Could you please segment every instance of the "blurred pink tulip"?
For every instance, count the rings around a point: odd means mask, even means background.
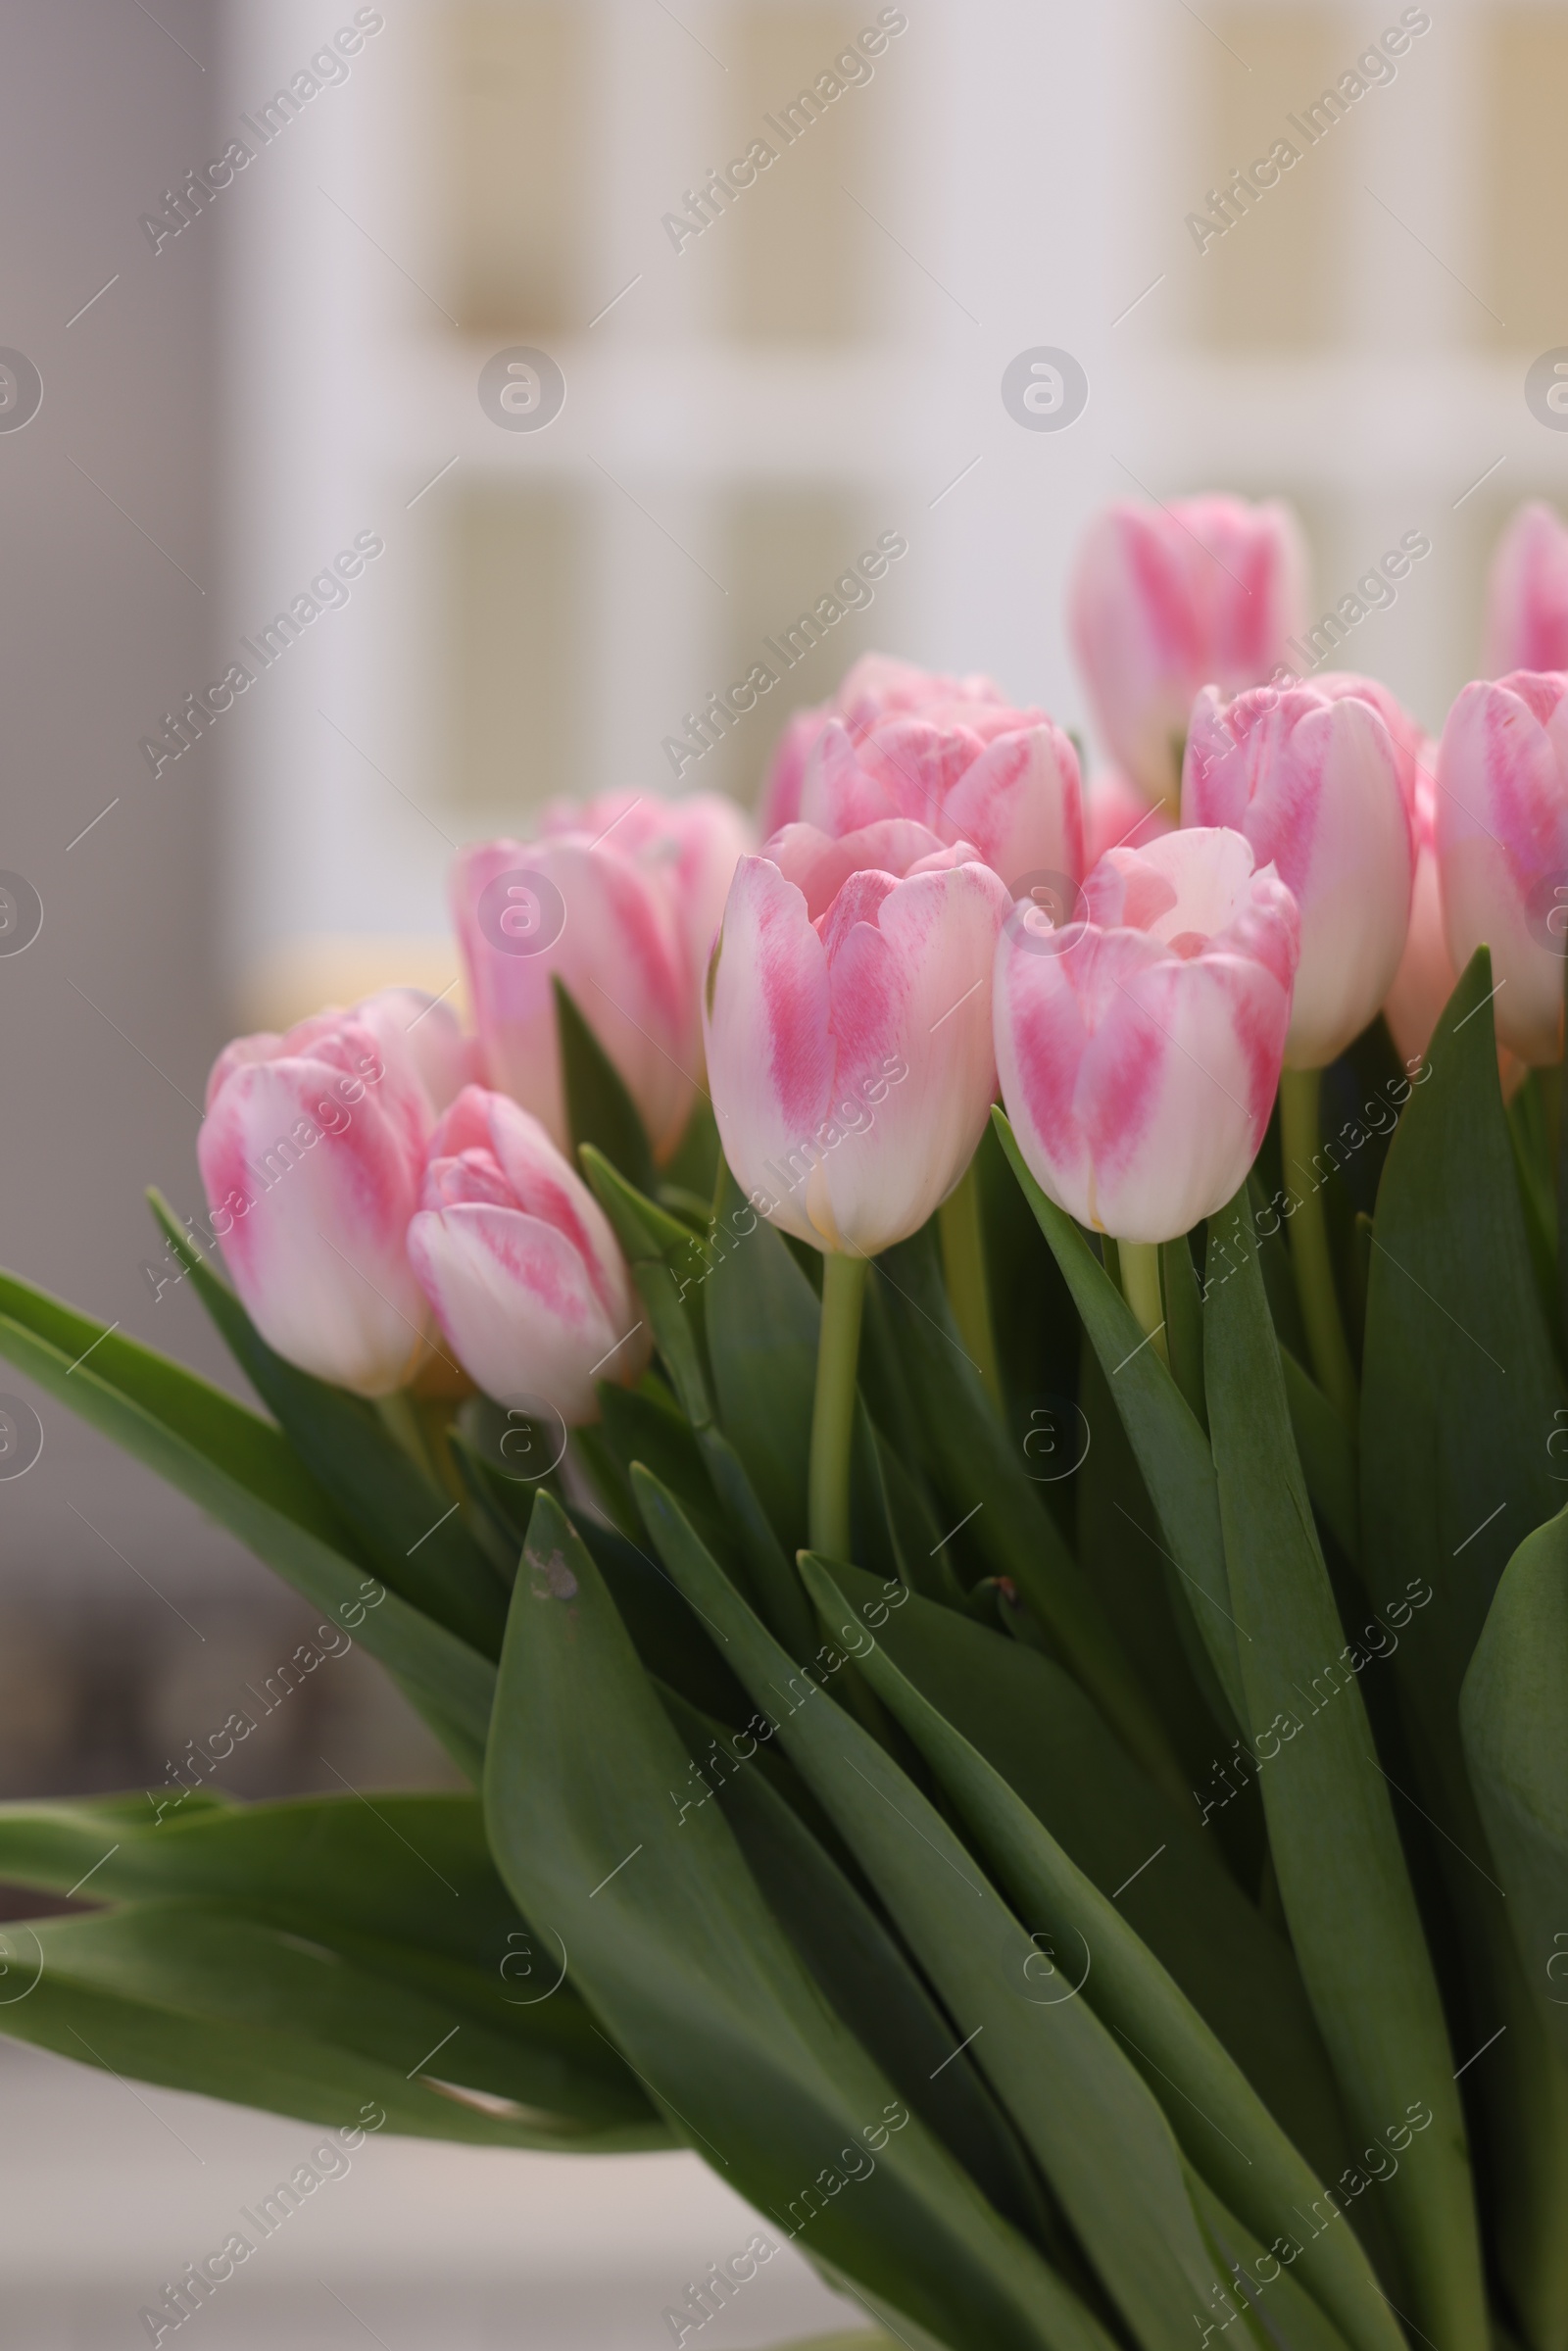
[[[1068,599],[1068,616],[1076,657],[1102,743],[1112,759],[1151,801],[1176,803],[1184,739],[1195,695],[1211,683],[1228,695],[1267,680],[1285,659],[1286,640],[1305,623],[1306,560],[1298,524],[1290,509],[1276,502],[1255,507],[1229,496],[1201,496],[1161,508],[1124,501],[1105,510],[1091,524],[1076,559]]]
[[[687,954],[695,1003],[737,861],[756,847],[755,829],[745,811],[723,793],[704,792],[670,800],[657,793],[604,792],[580,807],[565,801],[552,802],[544,810],[540,831],[548,837],[576,832],[606,842],[666,884]]]
[[[808,756],[829,719],[842,719],[855,739],[884,717],[921,710],[931,705],[1004,702],[999,688],[988,677],[975,673],[959,677],[928,671],[893,657],[868,653],[852,666],[831,698],[822,705],[796,710],[784,728],[764,781],[760,809],[760,830],[764,840],[802,815],[801,794]]]
[[[871,1255],[917,1230],[961,1178],[979,1142],[996,1087],[990,1029],[990,977],[996,938],[1010,902],[999,876],[973,859],[897,875],[884,869],[857,868],[813,922],[807,893],[767,855],[743,858],[734,879],[706,990],[708,1063],[716,1120],[728,1164],[758,1210],[790,1233],[825,1251]],[[931,857],[961,857],[962,845],[940,844]],[[804,828],[792,826],[783,837],[792,857]]]
[[[1481,942],[1490,945],[1496,990],[1493,1004],[1498,1042],[1531,1065],[1547,1065],[1562,1058],[1564,961],[1568,949],[1568,674],[1517,671],[1495,682],[1474,681],[1462,690],[1447,715],[1438,759],[1435,835],[1447,947],[1456,970],[1462,970]]]
[[[1400,783],[1400,761],[1388,726],[1373,705],[1338,680],[1330,687],[1319,684],[1257,688],[1227,704],[1209,687],[1194,703],[1180,801],[1183,826],[1228,826],[1245,833],[1260,865],[1272,864],[1296,900],[1300,915],[1300,951],[1285,1062],[1294,1069],[1316,1069],[1333,1060],[1376,1015],[1395,978],[1406,943],[1415,862],[1414,815]]]
[[[536,1115],[561,1149],[568,1142],[552,978],[558,973],[637,1104],[658,1159],[667,1159],[679,1142],[697,1092],[700,1043],[696,978],[671,894],[662,877],[615,842],[579,829],[528,843],[505,839],[462,850],[451,875],[451,904],[488,1081]]]
[[[1112,848],[1144,846],[1175,828],[1173,818],[1162,804],[1150,804],[1141,791],[1116,769],[1104,769],[1088,786],[1084,795],[1085,869],[1092,869]]]
[[[1485,656],[1488,674],[1495,679],[1519,670],[1539,672],[1568,670],[1568,532],[1553,510],[1544,503],[1531,502],[1520,507],[1503,535],[1494,559],[1488,582]]]
[[[389,989],[348,1011],[323,1011],[281,1036],[265,1034],[235,1040],[219,1057],[210,1076],[197,1154],[215,1230],[239,1296],[267,1343],[299,1368],[366,1396],[385,1396],[410,1383],[425,1357],[429,1316],[408,1262],[406,1237],[438,1106],[463,1080],[472,1053],[449,1006],[412,989]]]
[[[801,795],[802,819],[837,837],[897,816],[920,822],[947,842],[968,841],[1011,889],[1027,875],[1062,874],[1076,884],[1084,870],[1082,804],[1077,755],[1068,737],[1040,710],[1018,710],[1001,703],[930,703],[919,712],[879,717],[859,732],[830,717],[808,756]]]
[[[1404,954],[1383,1007],[1397,1053],[1412,1067],[1424,1054],[1457,979],[1446,938],[1435,839],[1435,744],[1424,743],[1414,792],[1417,855],[1410,917]]]
[[[450,1347],[479,1389],[512,1406],[543,1401],[572,1427],[597,1419],[596,1379],[634,1383],[649,1360],[650,1341],[610,1225],[588,1190],[551,1141],[542,1124],[509,1098],[471,1085],[461,1094],[432,1136],[419,1203],[408,1231],[408,1256]]]
[[[995,1032],[1003,1098],[1024,1158],[1047,1195],[1088,1227],[1134,1243],[1171,1240],[1220,1208],[1240,1188],[1263,1140],[1280,1074],[1299,942],[1296,903],[1272,869],[1254,870],[1252,849],[1235,830],[1195,828],[1171,832],[1141,849],[1112,849],[1083,885],[1088,919],[1055,931],[1026,915],[1007,923],[996,953]]]

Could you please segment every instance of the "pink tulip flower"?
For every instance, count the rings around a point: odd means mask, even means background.
[[[1397,1053],[1412,1069],[1425,1053],[1457,979],[1446,937],[1435,838],[1435,771],[1437,745],[1424,742],[1414,791],[1417,859],[1405,950],[1383,1008]]]
[[[1079,550],[1069,593],[1068,616],[1077,661],[1103,745],[1114,761],[1151,801],[1176,804],[1183,743],[1195,695],[1208,683],[1229,695],[1266,680],[1285,660],[1286,641],[1305,623],[1306,558],[1292,511],[1277,502],[1254,507],[1232,497],[1205,495],[1161,508],[1122,501],[1096,516]]]
[[[477,1388],[509,1405],[542,1399],[571,1427],[598,1419],[597,1379],[635,1383],[649,1360],[650,1340],[610,1225],[593,1198],[537,1119],[507,1097],[471,1085],[461,1094],[432,1136],[419,1203],[408,1230],[408,1255],[447,1343]]]
[[[1519,508],[1497,547],[1487,585],[1486,661],[1488,675],[1497,679],[1518,670],[1541,672],[1568,670],[1568,532],[1553,510],[1544,503],[1531,502]]]
[[[1182,825],[1228,826],[1245,833],[1260,865],[1272,864],[1296,900],[1300,915],[1300,950],[1286,1062],[1293,1069],[1315,1070],[1334,1060],[1377,1013],[1395,978],[1406,942],[1415,863],[1414,816],[1401,786],[1399,759],[1388,726],[1367,698],[1316,684],[1247,692],[1228,704],[1210,687],[1194,704],[1182,787]]]
[[[1401,792],[1415,827],[1418,787],[1424,765],[1430,791],[1437,746],[1426,734],[1420,723],[1382,681],[1358,673],[1322,671],[1291,682],[1309,685],[1336,702],[1353,698],[1366,702],[1386,723],[1394,750],[1396,770]]]
[[[687,955],[694,1004],[737,862],[756,847],[755,830],[745,811],[725,794],[706,792],[669,800],[659,793],[604,792],[580,807],[562,800],[547,805],[540,829],[546,837],[577,832],[608,843],[664,883],[670,894]]]
[[[837,838],[802,821],[787,826],[766,843],[762,854],[805,895],[808,918],[815,924],[855,873],[874,868],[901,880],[912,872],[941,869],[978,859],[978,852],[968,843],[948,844],[926,826],[908,817],[884,818]]]
[[[802,819],[832,835],[844,835],[890,818],[914,819],[948,842],[967,840],[1011,889],[1026,875],[1048,872],[1079,880],[1084,869],[1082,803],[1077,755],[1068,737],[1040,710],[1019,710],[999,703],[928,704],[920,712],[880,717],[858,734],[838,718],[828,719],[808,759],[801,797]]]
[[[1004,702],[1000,690],[991,679],[975,672],[961,677],[927,671],[893,657],[868,654],[853,664],[833,696],[823,704],[795,710],[785,727],[764,781],[760,809],[760,829],[764,839],[801,817],[803,782],[809,754],[830,718],[839,718],[856,739],[884,717],[920,711],[933,705]]]
[[[1296,902],[1270,866],[1255,871],[1251,846],[1235,830],[1195,828],[1171,832],[1142,849],[1112,849],[1084,882],[1087,919],[1056,931],[1027,915],[1008,923],[996,950],[995,1036],[1003,1098],[1024,1159],[1048,1196],[1089,1228],[1131,1242],[1158,1243],[1185,1233],[1231,1199],[1245,1179],[1264,1136],[1281,1070],[1299,938]]]
[[[1493,1008],[1499,1043],[1532,1066],[1555,1063],[1563,1053],[1563,957],[1568,952],[1568,673],[1517,671],[1495,682],[1476,681],[1464,687],[1448,713],[1438,756],[1435,834],[1447,946],[1456,970],[1462,970],[1481,942],[1491,946],[1495,992]]]
[[[536,1115],[561,1149],[568,1143],[552,977],[558,973],[637,1104],[658,1159],[667,1159],[679,1142],[697,1093],[700,1042],[695,977],[671,894],[659,874],[617,846],[613,831],[603,842],[581,829],[527,843],[506,839],[462,850],[452,871],[451,902],[488,1081]]]
[[[389,989],[348,1011],[325,1010],[282,1035],[261,1034],[236,1040],[220,1055],[210,1075],[198,1157],[212,1220],[237,1292],[263,1337],[284,1358],[317,1376],[368,1396],[388,1395],[410,1383],[425,1359],[430,1317],[407,1258],[406,1237],[438,1106],[463,1080],[472,1053],[449,1006],[411,989]]]
[[[768,855],[746,857],[736,871],[706,988],[708,1064],[716,1120],[728,1164],[760,1213],[823,1251],[871,1255],[917,1230],[958,1182],[977,1147],[996,1089],[989,1003],[994,944],[1009,904],[1005,886],[964,844],[941,844],[906,875],[865,867],[853,871],[813,921],[808,894]],[[784,834],[786,862],[799,847],[794,826]]]

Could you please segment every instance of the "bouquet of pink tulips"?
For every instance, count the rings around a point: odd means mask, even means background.
[[[1568,893],[1568,533],[1529,509],[1498,554],[1490,680],[1464,688],[1436,746],[1371,678],[1293,670],[1304,575],[1288,514],[1218,498],[1101,518],[1074,580],[1074,636],[1101,737],[1119,763],[1084,791],[1074,742],[991,684],[869,657],[782,738],[756,834],[725,801],[609,797],[460,857],[451,892],[474,1026],[406,988],[224,1050],[198,1141],[210,1226],[163,1218],[168,1279],[199,1294],[260,1400],[256,1410],[16,1277],[0,1277],[0,1347],[29,1378],[149,1462],[380,1659],[472,1783],[472,1791],[233,1803],[214,1778],[236,1716],[152,1792],[0,1807],[0,1875],[95,1901],[33,1923],[38,1974],[0,2029],[132,2076],[339,2125],[545,2149],[693,2148],[756,2208],[759,2233],[662,2314],[674,2344],[691,2343],[786,2241],[915,2351],[1195,2351],[1238,2324],[1260,2351],[1563,2351],[1568,2342],[1568,1243],[1559,1123]],[[252,2250],[244,2229],[141,2315],[161,2342]]]

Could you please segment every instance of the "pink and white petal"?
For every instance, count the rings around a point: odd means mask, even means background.
[[[787,1163],[790,1153],[812,1139],[827,1110],[835,1070],[826,952],[808,915],[804,894],[764,856],[744,858],[737,869],[705,990],[707,1058],[715,1115],[726,1159],[744,1191],[777,1194],[781,1189],[767,1162]],[[788,1199],[775,1219],[802,1238],[815,1239],[805,1212]]]
[[[1023,875],[1048,871],[1064,874],[1076,883],[1083,876],[1085,850],[1081,789],[1077,758],[1069,739],[1048,721],[1020,730],[1003,733],[992,738],[949,792],[943,811],[944,831],[975,842],[985,861],[1012,887]]]
[[[1010,903],[1001,879],[981,864],[906,878],[882,900],[876,932],[855,931],[832,961],[833,1018],[837,1045],[833,1108],[858,1102],[867,1102],[872,1121],[826,1151],[808,1201],[823,1241],[874,1252],[918,1228],[953,1188],[972,1157],[996,1092],[990,999],[995,941]],[[901,1065],[908,1074],[889,1083]],[[887,1082],[881,1101],[870,1099]]]
[[[288,1060],[237,1069],[215,1102],[198,1138],[198,1157],[210,1203],[228,1206],[232,1220],[222,1239],[224,1258],[242,1300],[269,1344],[295,1365],[367,1396],[388,1394],[405,1384],[423,1354],[427,1317],[423,1298],[408,1267],[404,1236],[416,1204],[417,1160],[407,1152],[372,1093],[353,1107],[346,1124],[334,1134],[318,1114],[336,1073],[321,1063]]]
[[[409,1234],[409,1254],[450,1347],[477,1387],[500,1401],[532,1394],[550,1396],[571,1426],[597,1418],[595,1376],[617,1376],[603,1361],[627,1334],[612,1329],[581,1259],[564,1235],[539,1219],[488,1204],[468,1204],[415,1216]]]

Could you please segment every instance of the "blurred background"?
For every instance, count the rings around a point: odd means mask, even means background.
[[[1525,403],[1526,369],[1568,337],[1568,7],[1461,0],[1367,9],[1181,0],[915,0],[886,9],[753,0],[13,0],[5,24],[0,432],[6,737],[0,868],[37,893],[42,930],[0,959],[0,1261],[227,1381],[194,1298],[161,1280],[142,1186],[199,1209],[193,1145],[207,1067],[223,1039],[398,977],[452,987],[443,876],[458,842],[514,831],[553,793],[703,784],[752,800],[782,720],[871,647],[997,680],[1084,730],[1062,621],[1064,578],[1087,516],[1106,500],[1223,488],[1295,502],[1314,556],[1316,614],[1412,532],[1432,542],[1392,604],[1358,621],[1341,659],[1386,679],[1433,731],[1480,657],[1483,572],[1505,516],[1528,495],[1568,505],[1568,440]],[[45,1446],[24,1476],[0,1476],[0,1793],[161,1787],[189,1739],[274,1674],[306,1621],[276,1581],[140,1470],[35,1396]],[[583,2235],[598,2188],[538,2158],[374,2148],[307,2252],[202,2316],[215,2341],[666,2341],[660,2307],[745,2218],[684,2158],[616,2167],[617,2235]],[[290,2128],[139,2090],[27,2051],[9,2056],[7,2345],[143,2341],[136,2304],[210,2238],[229,2170],[260,2189]],[[418,1724],[356,1650],[272,1708],[224,1783],[238,1795],[438,1781],[447,1768]],[[758,708],[709,747],[693,723],[884,532],[907,541],[867,606],[831,620]],[[783,2261],[763,2297],[713,2324],[714,2342],[762,2343],[827,2321],[830,2298]],[[1059,429],[1037,429],[1004,377],[1042,349],[1077,362],[1088,404]],[[1190,224],[1282,136],[1301,160],[1219,238]],[[775,160],[724,201],[710,176],[761,139]],[[215,718],[210,691],[237,660],[255,681]],[[359,550],[353,584],[311,589],[341,550]]]

